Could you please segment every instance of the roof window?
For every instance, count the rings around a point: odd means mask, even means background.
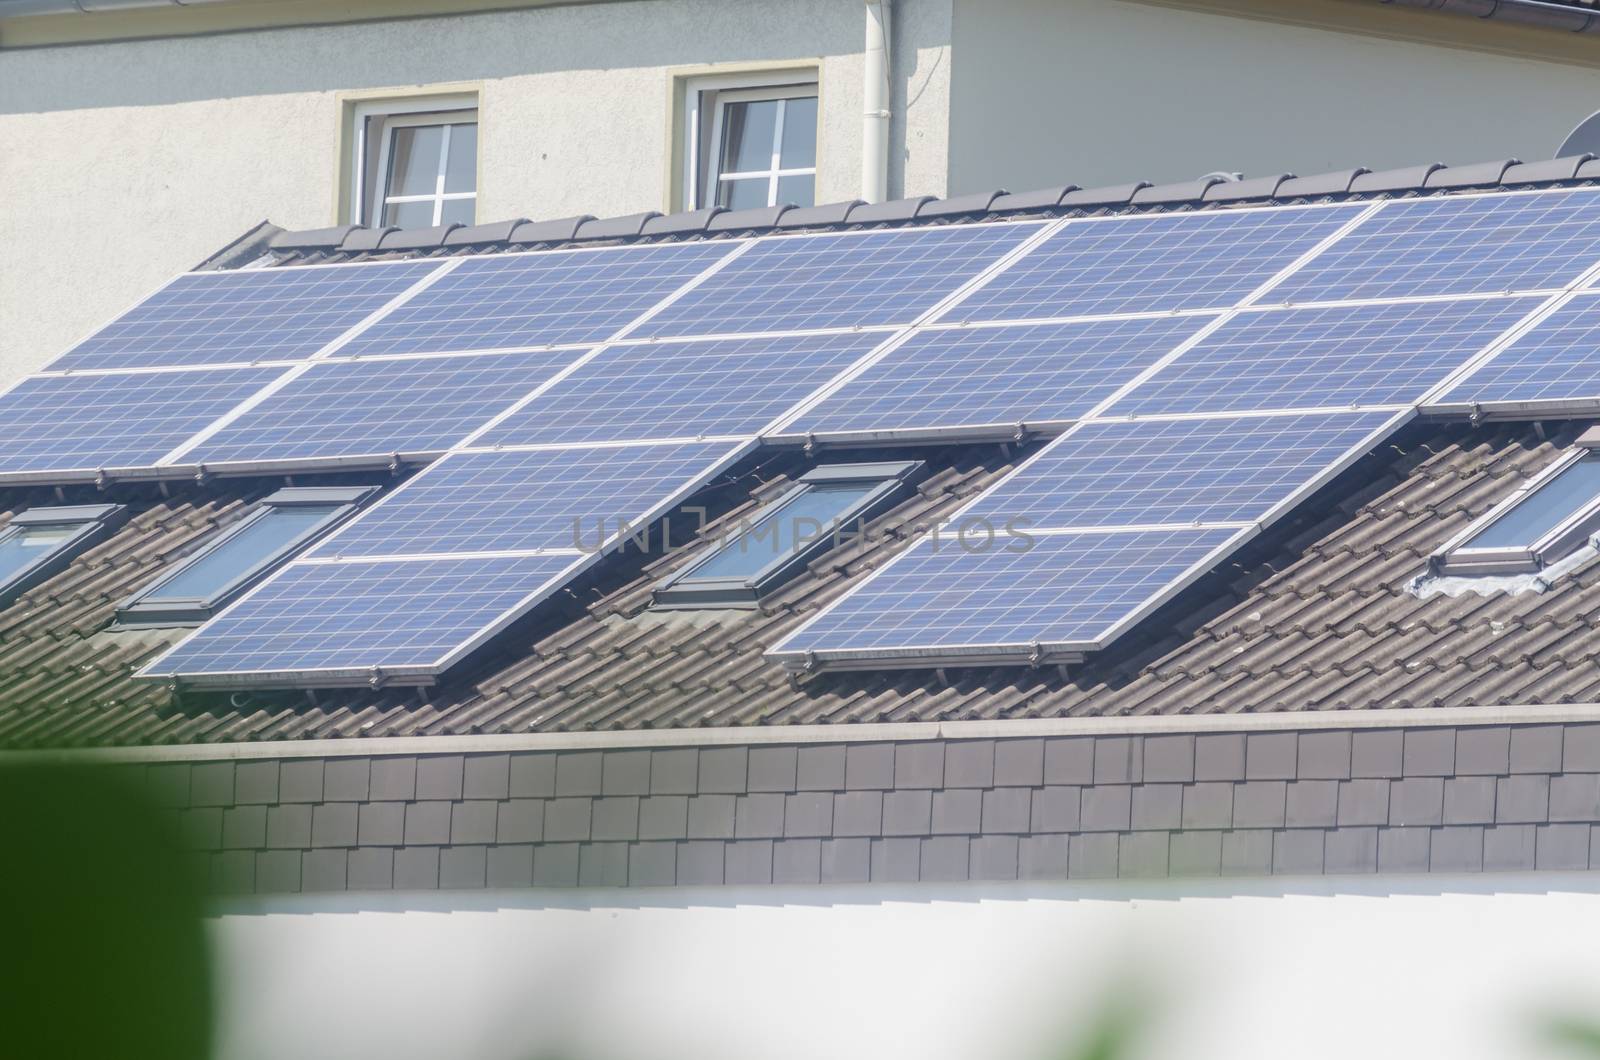
[[[790,490],[749,518],[725,530],[717,548],[704,558],[666,579],[654,592],[656,603],[676,607],[721,607],[749,605],[796,574],[815,556],[862,532],[865,521],[895,502],[922,463],[910,462],[828,465],[806,472]]]
[[[1435,570],[1446,575],[1535,573],[1567,557],[1589,543],[1600,528],[1600,451],[1600,431],[1590,430],[1581,438],[1577,449],[1537,475],[1455,537],[1431,558]]]
[[[375,487],[335,488],[286,488],[266,497],[251,514],[213,537],[176,569],[140,591],[117,608],[117,619],[121,625],[198,625],[352,515],[363,501],[376,491]]]
[[[58,573],[86,548],[101,539],[125,518],[125,509],[117,504],[29,509],[15,516],[0,531],[0,605],[9,604],[24,592]]]

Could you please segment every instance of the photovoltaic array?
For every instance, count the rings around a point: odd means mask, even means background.
[[[764,443],[924,442],[1039,432],[1060,436],[961,515],[987,527],[1026,521],[1029,546],[1002,530],[993,548],[914,545],[777,647],[790,661],[872,658],[1036,660],[1100,647],[1373,446],[1418,409],[1600,401],[1600,376],[1583,354],[1600,314],[1600,294],[1581,291],[1600,259],[1600,190],[1580,189],[1057,220],[967,224],[185,275],[0,398],[0,481],[50,481],[422,463],[430,466],[159,660],[151,675],[294,683],[435,675],[598,559],[569,533],[587,515],[649,520]]]

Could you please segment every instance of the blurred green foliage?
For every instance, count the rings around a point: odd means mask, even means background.
[[[115,767],[25,765],[0,767],[0,905],[7,924],[0,968],[0,1054],[14,1058],[202,1060],[210,1054],[212,1035],[212,986],[202,890],[183,866],[176,823]]]

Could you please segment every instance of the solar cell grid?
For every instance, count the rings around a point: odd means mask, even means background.
[[[439,268],[436,260],[327,267],[264,269],[187,274],[179,277],[49,365],[51,371],[218,364],[307,358]]]
[[[753,434],[824,385],[885,339],[880,332],[823,336],[783,336],[611,346],[474,442],[475,446],[545,444]]]
[[[642,325],[637,335],[687,336],[895,325],[909,323],[1038,230],[1039,224],[986,224],[839,234],[772,237],[758,241],[752,249]]]
[[[286,371],[280,367],[201,370],[135,374],[29,378],[0,397],[0,473],[85,470],[150,466],[280,376]]]
[[[1541,290],[1563,287],[1600,259],[1600,188],[1507,195],[1439,196],[1387,202],[1378,212],[1275,288],[1268,300],[1297,302]]]
[[[1134,613],[1156,601],[1184,575],[1242,532],[1229,529],[1173,529],[1140,532],[1034,535],[1025,549],[1014,539],[970,551],[947,540],[938,548],[927,538],[774,648],[778,655],[862,651],[959,651],[991,646],[1094,646]]]
[[[1580,293],[1541,321],[1444,395],[1440,402],[1474,402],[1571,400],[1600,397],[1600,318],[1600,294]]]
[[[1392,413],[1338,413],[1308,415],[1191,420],[1146,420],[1086,423],[1059,438],[960,515],[957,522],[975,521],[1035,528],[1087,528],[1174,523],[1254,521],[1346,458],[1366,451],[1379,431],[1398,418]]]
[[[436,452],[449,448],[555,374],[579,354],[569,351],[396,360],[398,361],[320,362],[182,457],[184,462],[210,464]]]
[[[1001,425],[1079,418],[1212,321],[1212,317],[1181,317],[923,331],[902,344],[801,416],[785,432],[816,433]]]
[[[357,557],[435,553],[548,549],[595,549],[624,525],[639,529],[644,516],[673,495],[702,482],[744,447],[727,443],[692,443],[679,445],[568,450],[455,453],[440,460],[322,544],[311,555]]]
[[[949,315],[951,319],[989,321],[1230,307],[1359,214],[1365,206],[1349,205],[1266,209],[1238,212],[1197,212],[1072,221],[959,304]]]
[[[1107,416],[1403,404],[1414,402],[1543,302],[1541,297],[1291,309],[1242,313],[1226,323],[1109,407]]]
[[[238,674],[242,675],[305,674],[323,671],[367,672],[374,668],[435,668],[494,625],[531,594],[554,589],[582,556],[551,555],[336,564],[294,563],[217,616],[143,671],[146,676]]]
[[[703,242],[584,250],[563,250],[524,255],[486,255],[465,259],[455,270],[341,348],[340,355],[455,352],[552,344],[585,344],[608,338],[733,250],[730,242]]]

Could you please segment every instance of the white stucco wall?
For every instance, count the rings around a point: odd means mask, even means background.
[[[1600,878],[1547,875],[1279,880],[1259,884],[1207,883],[989,885],[404,896],[283,899],[237,908],[213,922],[224,995],[221,1057],[232,1060],[369,1056],[493,1060],[856,1058],[1062,1060],[1059,1047],[1111,993],[1129,997],[1132,982],[1153,1001],[1150,1036],[1138,1056],[1206,1060],[1425,1057],[1479,1060],[1560,1056],[1542,1043],[1537,1030],[1549,1012],[1600,1013]]]
[[[1570,129],[1600,106],[1600,49],[1561,32],[1363,3],[1300,0],[1290,3],[1117,0],[957,0],[954,19],[950,191],[956,193],[1004,187],[1019,190],[1074,182],[1086,187],[1144,179],[1158,183],[1196,178],[1212,170],[1310,174],[1363,165],[1378,169],[1435,161],[1456,164],[1510,157],[1549,159]],[[1249,18],[1218,8],[1256,12]]]
[[[195,264],[265,217],[290,229],[334,224],[342,92],[459,82],[476,83],[481,100],[480,219],[611,215],[666,208],[671,129],[669,87],[673,71],[706,64],[817,61],[822,83],[819,202],[854,197],[860,182],[862,6],[859,0],[658,0],[554,7],[453,17],[324,26],[0,52],[0,243],[9,249],[0,261],[0,386],[39,366],[174,274]],[[899,0],[894,71],[897,120],[890,188],[905,184],[937,195],[944,192],[950,0]]]

